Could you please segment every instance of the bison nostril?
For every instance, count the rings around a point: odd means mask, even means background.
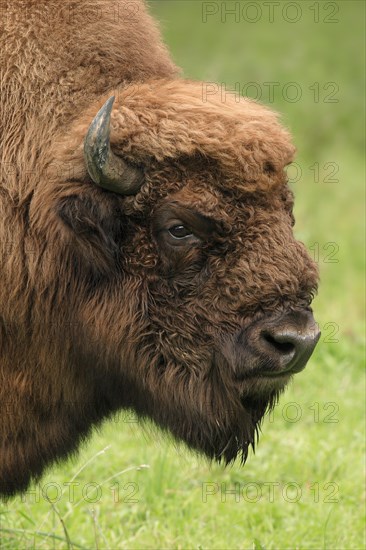
[[[267,332],[264,332],[262,336],[265,340],[279,352],[287,355],[292,353],[295,352],[295,346],[292,342],[275,339],[277,338],[271,334]]]

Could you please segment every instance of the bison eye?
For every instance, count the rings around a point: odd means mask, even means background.
[[[175,239],[184,239],[192,236],[192,232],[183,225],[177,225],[170,227],[168,230],[170,235]]]

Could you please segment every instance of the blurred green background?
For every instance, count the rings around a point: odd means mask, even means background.
[[[175,60],[189,78],[218,82],[217,94],[233,88],[258,99],[280,112],[286,125],[291,129],[299,155],[288,173],[296,196],[296,236],[306,243],[321,269],[321,287],[313,306],[323,336],[306,370],[297,376],[272,415],[266,419],[256,455],[251,455],[244,469],[237,464],[225,470],[195,457],[155,433],[147,433],[127,414],[109,423],[84,447],[79,458],[52,470],[42,482],[51,503],[39,491],[0,506],[0,548],[61,548],[294,549],[364,549],[364,372],[364,76],[365,3],[361,1],[320,2],[210,2],[170,0],[149,2],[153,13],[161,23],[163,34]],[[74,498],[70,498],[70,481],[74,478]]]

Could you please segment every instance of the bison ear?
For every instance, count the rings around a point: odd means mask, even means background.
[[[68,244],[68,253],[74,265],[83,272],[87,271],[89,274],[110,276],[115,270],[116,265],[119,261],[121,245],[124,237],[126,220],[121,210],[117,199],[111,194],[107,197],[101,197],[97,190],[89,190],[89,192],[81,195],[72,195],[59,200],[57,212],[63,224],[62,234]]]

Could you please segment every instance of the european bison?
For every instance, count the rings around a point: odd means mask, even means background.
[[[0,492],[7,496],[26,489],[31,480],[39,478],[46,466],[72,453],[98,423],[121,408],[132,408],[142,419],[149,418],[192,448],[226,464],[239,455],[244,462],[260,421],[293,374],[304,368],[320,335],[309,307],[317,286],[317,269],[302,245],[293,238],[293,196],[287,185],[285,166],[293,160],[294,150],[288,133],[278,122],[275,113],[249,99],[203,94],[205,84],[181,79],[142,0],[126,1],[79,0],[68,4],[53,0],[2,1],[0,40],[1,95],[0,276]]]

